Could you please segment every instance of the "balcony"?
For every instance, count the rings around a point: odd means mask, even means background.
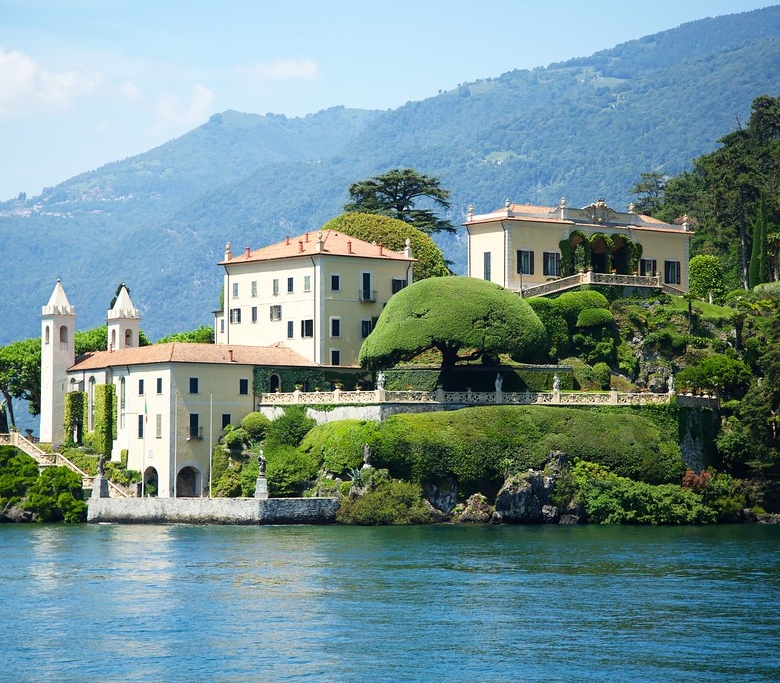
[[[378,299],[378,295],[376,290],[360,289],[359,292],[359,302],[375,303]]]

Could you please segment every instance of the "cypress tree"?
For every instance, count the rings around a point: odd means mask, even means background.
[[[758,284],[768,281],[768,275],[769,277],[766,245],[767,239],[767,222],[766,209],[763,198],[759,204],[758,210],[753,225],[753,235],[752,248],[748,274],[749,280],[749,288],[752,289]]]

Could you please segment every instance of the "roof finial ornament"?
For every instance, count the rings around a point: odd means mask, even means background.
[[[473,203],[470,203],[467,210],[467,218],[469,221],[473,219],[474,213],[474,207]]]
[[[561,208],[565,208],[566,206],[566,200],[565,196],[562,196],[560,202],[560,206]]]

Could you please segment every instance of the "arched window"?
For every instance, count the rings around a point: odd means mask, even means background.
[[[116,350],[116,331],[117,330],[113,329],[111,330],[110,349],[112,350]]]
[[[44,341],[47,346],[50,342],[50,328],[47,324],[44,329]]]
[[[68,333],[68,328],[65,324],[60,327],[59,334],[60,347],[63,351],[68,349],[69,336]]]
[[[125,332],[125,347],[128,348],[133,346],[133,335],[132,330],[128,329]]]

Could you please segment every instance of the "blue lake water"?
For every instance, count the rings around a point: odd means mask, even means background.
[[[479,527],[445,526],[404,528],[0,525],[0,619],[0,681],[235,681],[278,680],[367,681],[780,681],[780,527],[760,526],[674,528],[598,527]]]

